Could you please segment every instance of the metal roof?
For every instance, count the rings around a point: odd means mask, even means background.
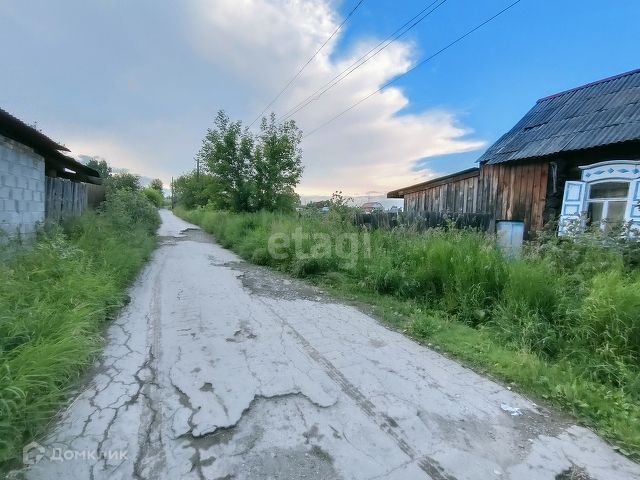
[[[387,198],[404,198],[404,195],[411,193],[428,189],[440,185],[455,181],[473,177],[479,175],[479,168],[473,167],[468,169],[432,179],[421,183],[395,190],[387,193]]]
[[[0,108],[0,135],[9,138],[30,148],[43,157],[47,163],[51,165],[64,174],[64,169],[68,169],[74,171],[77,175],[77,179],[91,183],[101,183],[99,172],[79,162],[73,158],[63,154],[62,151],[70,151],[66,147],[57,143],[35,128],[27,124]]]
[[[493,164],[539,157],[570,151],[581,150],[623,142],[640,140],[640,69],[638,69],[543,98],[507,133],[491,146],[478,160],[481,163]]]

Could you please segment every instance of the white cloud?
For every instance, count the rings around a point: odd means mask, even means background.
[[[144,161],[145,156],[135,151],[131,150],[114,139],[107,139],[100,135],[96,134],[82,138],[70,138],[66,145],[70,150],[70,154],[77,158],[80,156],[97,156],[106,159],[114,171],[123,170],[148,178],[161,178],[167,185],[172,177],[161,171],[154,165]]]
[[[410,101],[399,88],[387,88],[331,124],[305,139],[303,143],[305,171],[299,190],[301,194],[320,195],[339,189],[351,194],[363,194],[368,191],[385,191],[428,178],[434,172],[424,171],[417,173],[411,169],[416,161],[424,157],[471,151],[483,147],[484,141],[470,139],[471,130],[462,126],[453,113],[441,110],[429,110],[419,114],[404,115],[400,112]],[[340,21],[332,2],[319,0],[194,0],[190,4],[190,19],[193,45],[202,56],[237,79],[237,88],[246,89],[247,117],[254,117],[328,37]],[[398,41],[294,117],[303,130],[310,131],[398,75],[408,70],[413,62],[413,45]],[[338,59],[334,59],[338,39],[334,39],[306,69],[295,84],[273,107],[278,114],[284,113],[341,71],[375,44],[374,39],[361,43]]]
[[[119,9],[89,2],[55,4],[42,2],[43,16],[58,15],[68,19],[75,28],[64,28],[52,22],[46,24],[54,34],[46,45],[33,45],[29,51],[35,58],[33,68],[51,71],[51,81],[40,84],[36,71],[13,82],[11,75],[0,80],[7,97],[16,99],[5,107],[23,117],[38,119],[47,133],[67,144],[75,154],[99,155],[114,165],[145,176],[161,178],[165,182],[194,168],[193,158],[218,109],[226,109],[231,116],[249,123],[305,63],[342,20],[336,9],[338,0],[186,0],[182,2],[165,2],[152,10],[134,2],[125,22]],[[406,115],[401,111],[411,103],[403,91],[392,86],[303,141],[305,173],[298,191],[304,195],[328,195],[336,189],[353,196],[386,191],[423,180],[436,172],[425,170],[416,173],[412,168],[421,158],[473,150],[484,146],[453,112],[438,108]],[[398,41],[294,117],[304,131],[309,131],[411,67],[417,57],[413,43]],[[281,115],[323,85],[377,43],[375,39],[352,41],[347,50],[341,48],[339,35],[328,44],[272,109]],[[37,38],[41,24],[23,8],[20,18],[29,20],[26,37]],[[56,70],[58,63],[45,64],[63,54],[75,68]],[[22,99],[25,94],[40,93],[32,99]],[[84,34],[78,43],[78,30]],[[14,61],[22,63],[24,54]],[[358,11],[352,22],[358,22]]]

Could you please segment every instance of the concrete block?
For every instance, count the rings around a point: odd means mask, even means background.
[[[12,173],[8,173],[2,176],[0,187],[1,186],[12,188],[16,187],[16,181],[15,177]]]

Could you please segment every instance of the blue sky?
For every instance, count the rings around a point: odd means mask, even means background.
[[[637,34],[640,17],[640,2],[633,0],[602,1],[588,0],[535,1],[524,0],[501,17],[398,82],[411,101],[408,112],[439,106],[458,112],[462,121],[475,130],[476,136],[493,142],[512,127],[539,98],[596,80],[640,67],[640,39]],[[417,45],[418,57],[427,56],[490,16],[489,12],[497,12],[512,1],[461,1],[449,0],[407,35]],[[404,0],[401,8],[389,7],[392,3],[385,0],[367,0],[349,27],[344,44],[375,31],[392,32],[416,11],[431,3],[415,0]],[[427,165],[438,171],[448,173],[473,165],[480,152],[469,152],[426,159],[416,164],[417,168]],[[347,10],[354,2],[344,2],[343,11]]]
[[[0,77],[0,106],[28,122],[37,121],[44,132],[68,145],[75,154],[103,156],[113,165],[165,181],[190,169],[202,137],[218,109],[225,109],[234,117],[250,121],[323,42],[356,0],[206,0],[117,2],[73,0],[0,0],[0,41],[3,45],[3,73]],[[505,132],[541,97],[640,66],[637,29],[640,7],[638,0],[588,1],[569,0],[553,1],[526,0],[479,31],[305,141],[305,173],[299,191],[306,195],[323,195],[339,189],[353,195],[379,195],[394,188],[469,167],[489,144]],[[304,130],[312,129],[512,2],[508,0],[448,0],[430,18],[295,118]],[[329,44],[273,109],[280,115],[431,2],[412,0],[366,0],[335,42]]]

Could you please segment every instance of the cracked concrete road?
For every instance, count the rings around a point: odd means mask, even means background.
[[[131,302],[107,330],[108,343],[90,383],[61,415],[49,436],[41,442],[46,448],[44,458],[20,475],[33,479],[425,479],[625,479],[640,478],[640,467],[617,453],[593,433],[541,409],[527,399],[388,329],[354,308],[337,303],[311,287],[248,264],[213,242],[201,231],[163,210],[159,248],[131,290]],[[513,416],[500,405],[520,408],[521,415]]]

